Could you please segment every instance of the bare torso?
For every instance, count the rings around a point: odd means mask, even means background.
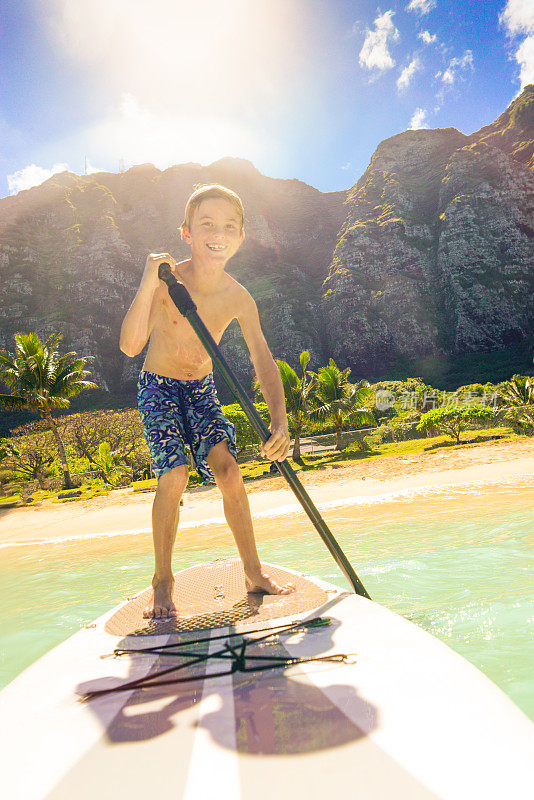
[[[152,329],[143,369],[161,375],[182,380],[200,380],[210,373],[213,367],[211,359],[186,318],[181,315],[171,299],[166,286],[160,285],[155,291],[151,311]],[[182,262],[175,267],[173,271],[179,281],[185,285],[197,307],[198,314],[218,345],[226,329],[239,312],[240,300],[246,290],[228,274],[224,273],[216,291],[210,292],[198,292],[193,289],[187,267],[191,262]]]

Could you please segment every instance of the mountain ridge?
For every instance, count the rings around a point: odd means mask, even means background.
[[[453,128],[408,130],[380,142],[366,171],[350,189],[325,193],[297,179],[270,179],[245,159],[222,158],[207,167],[192,162],[159,170],[152,164],[138,165],[123,173],[56,174],[39,186],[0,200],[2,307],[0,314],[0,348],[12,349],[14,332],[33,329],[43,336],[61,329],[66,348],[96,356],[93,373],[104,391],[124,403],[132,403],[142,358],[128,359],[117,349],[120,324],[136,290],[148,251],[169,251],[179,260],[189,253],[177,235],[186,199],[197,183],[226,183],[244,198],[247,238],[227,268],[256,298],[265,333],[274,355],[297,367],[300,350],[311,350],[311,369],[334,357],[356,377],[378,378],[429,359],[447,361],[523,345],[533,328],[534,178],[532,174],[534,89],[531,85],[491,124],[468,136]],[[251,364],[239,329],[235,321],[223,337],[222,348],[241,380],[250,386]]]

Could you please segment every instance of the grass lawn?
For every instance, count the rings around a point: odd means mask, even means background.
[[[395,443],[379,444],[373,443],[372,437],[368,438],[371,450],[367,451],[361,450],[355,442],[350,444],[342,451],[329,451],[323,454],[313,455],[304,454],[302,458],[302,463],[295,462],[292,458],[288,459],[295,472],[303,470],[320,469],[329,466],[341,466],[353,464],[358,461],[394,456],[429,454],[446,450],[474,447],[497,437],[507,440],[521,440],[527,437],[514,434],[511,428],[505,427],[498,427],[481,431],[466,431],[462,433],[461,444],[457,445],[454,440],[446,436],[440,436],[409,440]],[[263,461],[251,461],[240,465],[244,479],[252,479],[258,477],[264,477],[269,468],[269,462]]]
[[[372,435],[368,440],[371,449],[362,451],[356,443],[351,443],[342,451],[331,450],[325,453],[316,455],[303,455],[300,462],[296,462],[291,458],[287,459],[295,472],[323,469],[329,466],[339,467],[348,466],[359,461],[388,457],[432,454],[445,450],[471,448],[495,438],[507,440],[521,440],[528,437],[515,434],[508,426],[476,431],[463,431],[459,446],[451,437],[443,436],[414,439],[395,443],[379,444],[373,441]],[[80,486],[81,493],[78,497],[60,498],[56,496],[64,492],[38,490],[32,494],[32,501],[27,505],[32,505],[44,499],[49,498],[58,503],[73,502],[90,499],[95,496],[108,494],[111,487],[94,482]],[[244,480],[248,481],[275,476],[269,472],[270,462],[265,460],[252,460],[239,465]],[[153,479],[133,482],[130,488],[135,492],[152,491],[156,490],[157,480]],[[24,504],[23,498],[18,494],[0,498],[0,508]],[[190,474],[189,487],[202,483],[195,471]]]
[[[15,507],[22,504],[22,500],[21,496],[17,493],[18,494],[14,494],[0,498],[0,508],[8,508]]]

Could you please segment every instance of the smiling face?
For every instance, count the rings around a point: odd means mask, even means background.
[[[239,247],[244,237],[240,216],[234,204],[224,198],[210,198],[202,201],[193,213],[190,228],[183,226],[182,231],[182,237],[192,248],[192,256],[205,260],[207,258],[225,262],[233,256]]]

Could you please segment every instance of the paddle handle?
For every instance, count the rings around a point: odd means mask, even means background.
[[[159,278],[165,282],[169,290],[169,294],[179,311],[186,317],[232,393],[236,396],[252,427],[263,444],[267,441],[271,434],[242,386],[232,372],[213,338],[198,314],[196,306],[185,286],[177,281],[168,263],[161,263],[158,270]],[[356,593],[371,599],[340,546],[322,518],[288,461],[276,462],[278,468],[285,478],[336,562]]]

